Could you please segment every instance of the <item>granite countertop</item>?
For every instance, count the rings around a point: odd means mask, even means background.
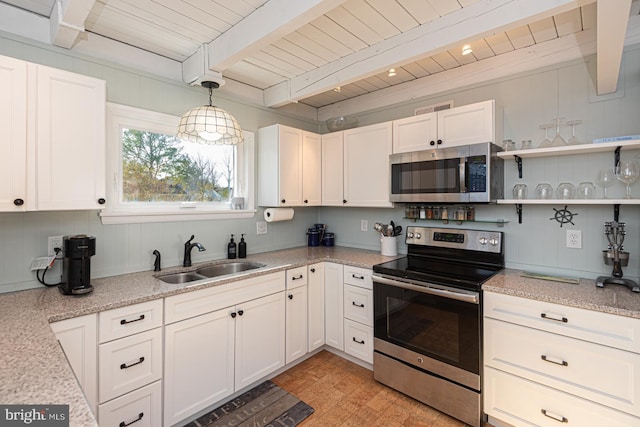
[[[227,283],[234,281],[306,265],[311,263],[327,261],[365,268],[396,258],[383,256],[378,252],[339,247],[301,247],[247,256],[246,260],[266,264],[263,268],[247,271],[234,276],[178,285],[164,283],[153,276],[186,270],[181,267],[168,268],[159,273],[148,271],[91,280],[95,290],[89,295],[75,297],[62,295],[56,288],[41,288],[0,295],[0,390],[0,404],[70,404],[70,426],[97,426],[97,422],[89,407],[59,344],[48,323],[89,314]],[[219,260],[194,265],[190,270],[218,262],[225,262],[229,260]]]
[[[596,287],[595,280],[581,278],[578,284],[566,283],[532,278],[520,276],[523,272],[519,270],[505,269],[483,284],[483,290],[547,302],[640,319],[640,293],[635,293],[626,287],[619,285],[607,285],[603,288]]]

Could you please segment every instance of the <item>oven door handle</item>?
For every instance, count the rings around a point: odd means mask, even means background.
[[[416,291],[422,293],[429,294],[459,301],[476,304],[479,304],[479,298],[477,294],[471,294],[436,288],[431,287],[424,285],[417,285],[398,280],[383,277],[376,275],[372,275],[373,282],[377,282],[383,284],[400,287],[406,289]]]

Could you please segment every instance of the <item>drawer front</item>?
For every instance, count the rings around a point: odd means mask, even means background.
[[[307,273],[307,265],[302,267],[295,268],[286,271],[286,289],[292,289],[301,286],[307,285],[308,278]]]
[[[485,319],[484,330],[484,361],[486,365],[520,376],[635,415],[640,417],[640,358],[637,354],[545,332],[491,319]]]
[[[490,292],[484,292],[484,316],[519,324],[539,329],[621,349],[640,353],[640,320],[632,318],[528,299]]]
[[[344,316],[349,319],[369,326],[373,326],[373,294],[372,290],[362,288],[350,285],[344,285]]]
[[[100,345],[99,350],[99,399],[102,403],[162,378],[162,328],[153,330]]]
[[[162,425],[161,398],[161,380],[139,389],[99,406],[98,418],[100,426],[111,426],[154,427]]]
[[[373,329],[374,328],[346,319],[344,321],[345,352],[366,362],[373,363]]]
[[[214,311],[285,290],[285,271],[268,274],[231,282],[224,284],[200,290],[185,293],[165,298],[165,325]]]
[[[634,427],[640,425],[640,418],[635,417],[578,397],[490,368],[485,368],[484,375],[484,410],[490,416],[515,426],[529,426],[552,427],[565,426],[586,427]]]
[[[101,312],[99,315],[99,342],[102,343],[152,329],[162,326],[163,320],[163,301],[161,299],[151,301]]]
[[[368,289],[373,289],[372,274],[372,270],[363,268],[348,266],[344,265],[344,283],[350,284]]]

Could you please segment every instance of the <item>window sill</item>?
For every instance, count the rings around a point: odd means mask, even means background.
[[[208,211],[189,211],[171,212],[167,211],[149,212],[103,211],[99,213],[103,225],[120,224],[149,223],[186,221],[212,220],[227,219],[246,219],[255,217],[256,209],[249,209],[247,210],[230,210]]]

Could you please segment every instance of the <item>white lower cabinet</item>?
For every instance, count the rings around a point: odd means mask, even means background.
[[[307,273],[307,266],[287,270],[286,312],[286,339],[285,360],[287,364],[303,356],[307,353],[308,345],[308,296]]]
[[[373,297],[372,270],[358,267],[344,266],[344,295],[343,299],[344,309],[344,340],[345,352],[368,363],[373,363]]]
[[[97,406],[97,314],[91,314],[83,316],[64,320],[52,323],[51,327],[62,348],[69,363],[83,391],[91,409],[95,415]]]
[[[341,351],[344,351],[344,334],[343,285],[343,265],[332,263],[325,263],[325,340],[326,344]]]
[[[100,425],[105,427],[114,426],[156,427],[162,425],[161,413],[162,389],[161,381],[157,381],[153,383],[136,390],[123,397],[117,398],[100,405],[99,410],[99,415]]]
[[[351,320],[347,318],[344,320],[345,338],[345,352],[366,362],[373,363],[373,328],[369,326]]]
[[[484,409],[489,416],[516,426],[555,425],[559,422],[582,427],[598,426],[639,426],[640,422],[640,355],[638,351],[638,321],[635,319],[489,292],[484,292],[484,370],[485,380]]]
[[[325,345],[325,263],[317,263],[308,266],[308,296],[308,351],[310,352]]]
[[[165,330],[164,425],[168,427],[176,424],[275,371],[285,365],[285,272],[279,272],[165,298]]]

